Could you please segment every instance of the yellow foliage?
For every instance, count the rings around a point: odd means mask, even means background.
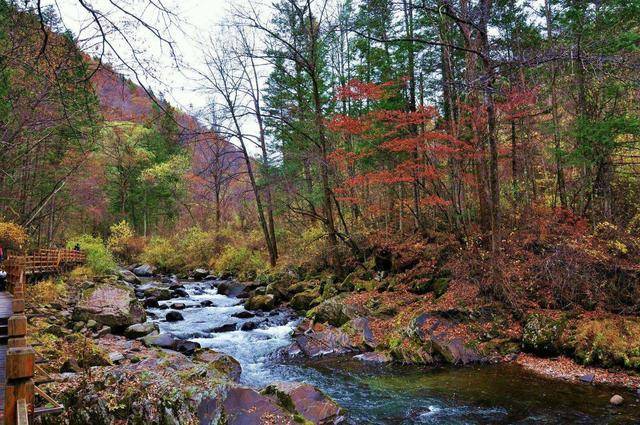
[[[14,245],[19,247],[27,241],[28,237],[26,232],[24,228],[14,223],[0,221],[0,242],[7,244]]]
[[[65,282],[61,280],[55,281],[51,279],[46,279],[48,280],[41,281],[33,285],[27,285],[27,296],[31,303],[38,304],[49,304],[60,299],[62,297],[66,295],[67,291],[67,286]]]

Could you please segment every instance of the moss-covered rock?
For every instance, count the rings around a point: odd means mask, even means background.
[[[293,308],[297,311],[305,311],[314,306],[315,301],[320,297],[320,292],[316,289],[308,289],[304,291],[296,294],[291,298],[290,305]]]
[[[559,353],[561,348],[560,339],[567,323],[567,319],[563,316],[557,319],[545,315],[540,313],[529,314],[525,320],[522,339],[524,349],[531,352],[542,355],[555,355]]]
[[[341,326],[353,318],[365,315],[366,312],[346,303],[347,294],[341,294],[323,302],[309,311],[307,316],[316,320],[314,321],[328,323],[337,327]]]
[[[273,294],[268,294],[264,295],[255,295],[247,300],[244,307],[248,310],[256,310],[269,311],[275,308],[276,302],[275,298]]]

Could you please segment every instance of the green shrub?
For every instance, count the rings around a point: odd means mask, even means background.
[[[107,248],[104,242],[101,238],[88,235],[83,235],[70,239],[67,243],[67,247],[72,248],[77,244],[79,245],[81,250],[85,252],[87,256],[87,261],[86,266],[90,268],[95,275],[105,274],[113,271],[116,267],[116,263],[112,254]]]
[[[117,259],[126,263],[132,263],[136,261],[141,253],[143,252],[145,244],[144,238],[136,237],[134,230],[127,221],[124,220],[115,224],[110,227],[110,235],[107,241],[107,245],[109,249]]]
[[[569,344],[576,358],[583,364],[594,364],[606,367],[620,366],[640,370],[640,321],[635,318],[612,318],[610,319],[596,319],[579,322],[569,340]]]
[[[244,247],[239,247],[229,246],[225,248],[220,257],[212,262],[215,269],[218,273],[230,273],[235,275],[242,279],[247,279],[254,278],[258,272],[266,267],[266,263],[260,256],[258,252],[252,251]]]
[[[181,257],[182,266],[188,268],[194,268],[208,265],[211,258],[217,248],[217,242],[215,233],[204,231],[196,227],[192,227],[182,234],[179,239],[174,242]]]
[[[183,261],[172,240],[160,237],[153,237],[149,242],[140,257],[142,262],[152,264],[161,271],[167,272],[172,271],[176,271],[184,266]]]

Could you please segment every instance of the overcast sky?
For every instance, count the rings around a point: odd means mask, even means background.
[[[95,0],[90,3],[123,28],[123,31],[137,50],[135,56],[144,61],[144,66],[140,66],[135,63],[134,53],[123,38],[114,34],[108,37],[122,59],[136,69],[141,80],[156,93],[161,93],[173,104],[181,109],[194,113],[204,108],[208,103],[207,96],[198,90],[198,85],[194,74],[189,68],[201,67],[202,63],[201,43],[220,29],[221,24],[228,23],[231,8],[242,4],[244,0],[166,0],[162,3],[178,17],[168,34],[165,30],[164,17],[151,7],[143,8],[149,2],[142,0],[121,1],[116,4],[131,3],[126,10],[138,16],[142,16],[145,21],[163,29],[162,36],[173,40],[179,64],[172,58],[168,46],[140,25],[132,26],[132,19],[113,7],[109,0]],[[94,43],[99,39],[95,25],[89,25],[92,21],[88,12],[81,7],[78,0],[48,0],[44,3],[56,8],[64,26],[80,39],[81,48],[96,56],[102,47]],[[119,71],[133,78],[132,72],[120,64],[120,60],[110,53],[105,61],[114,65]],[[151,72],[143,76],[143,68]]]

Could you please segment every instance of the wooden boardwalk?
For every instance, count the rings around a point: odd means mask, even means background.
[[[2,266],[8,272],[6,290],[0,293],[0,413],[4,425],[28,425],[34,416],[63,411],[63,406],[53,400],[43,391],[36,386],[36,353],[27,340],[27,319],[25,311],[25,296],[27,276],[35,277],[58,273],[84,263],[87,257],[81,251],[62,249],[42,249],[27,255],[17,255],[11,252]],[[36,406],[39,400],[44,406]]]
[[[6,364],[8,336],[8,319],[13,315],[13,306],[12,308],[13,299],[12,295],[6,291],[0,292],[0,414],[4,417],[5,394],[6,380]]]

